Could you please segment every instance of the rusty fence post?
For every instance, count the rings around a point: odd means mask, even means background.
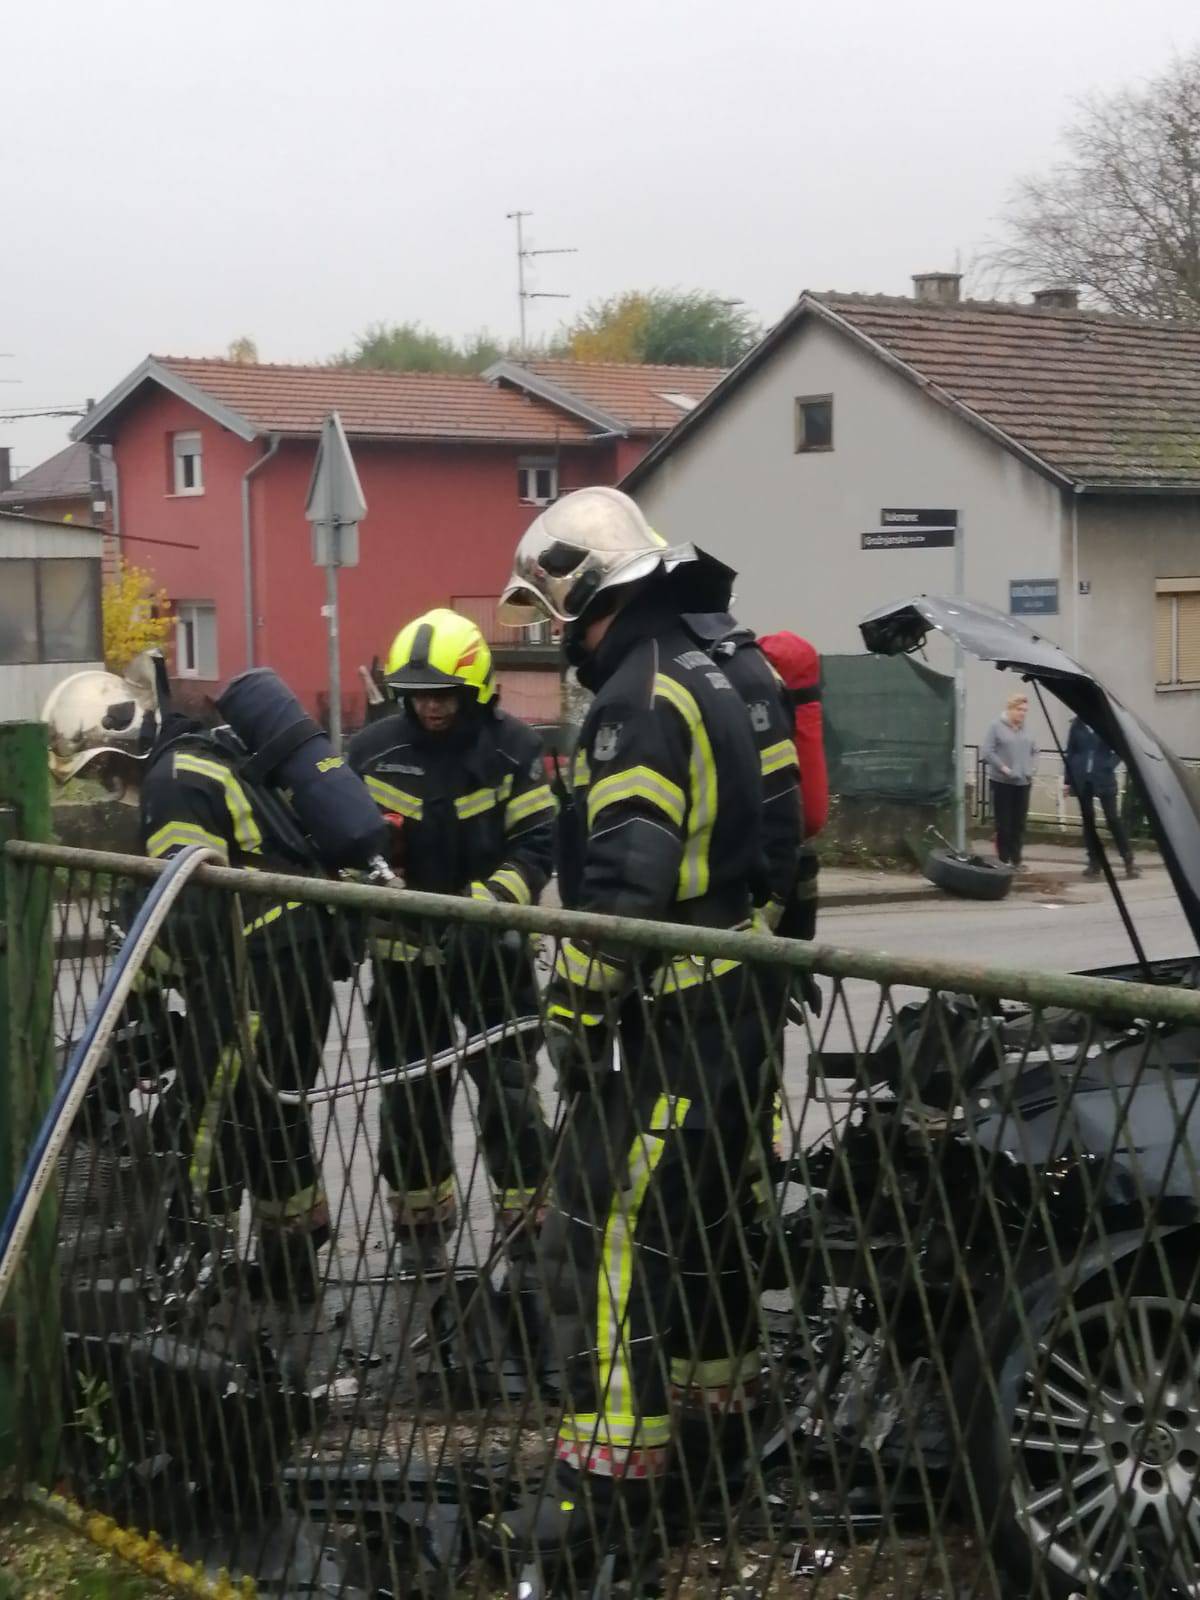
[[[55,1083],[52,873],[6,857],[0,875],[0,1205],[6,1211],[37,1130],[53,1098]],[[61,1325],[56,1263],[57,1198],[52,1190],[43,1202],[19,1276],[0,1317],[0,1474],[23,1481],[42,1478],[52,1470],[60,1424]],[[48,841],[51,837],[50,785],[45,728],[39,723],[0,723],[0,844],[13,839]]]

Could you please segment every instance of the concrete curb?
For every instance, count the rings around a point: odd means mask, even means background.
[[[941,898],[951,898],[933,884],[923,883],[912,888],[884,887],[877,890],[857,889],[834,890],[827,892],[819,891],[819,910],[880,904],[895,904]]]

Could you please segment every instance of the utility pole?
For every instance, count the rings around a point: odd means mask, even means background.
[[[506,214],[506,218],[515,222],[516,227],[519,318],[519,345],[522,355],[527,351],[527,302],[533,299],[550,298],[570,298],[570,294],[529,290],[526,286],[526,261],[534,257],[555,254],[578,253],[576,247],[537,249],[526,249],[524,241],[524,220],[533,214],[529,211],[516,210]]]
[[[954,648],[955,717],[954,774],[954,816],[955,848],[961,853],[966,851],[965,774],[966,688],[965,656],[962,645],[956,642]],[[960,510],[956,519],[954,538],[954,594],[957,599],[965,598],[965,513]]]
[[[100,447],[94,435],[88,439],[90,512],[92,525],[98,528],[103,528],[107,511],[107,499],[103,481],[103,471]],[[93,398],[88,398],[85,402],[85,416],[94,408],[95,402]]]

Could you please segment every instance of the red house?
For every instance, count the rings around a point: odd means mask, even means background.
[[[351,444],[369,510],[360,528],[360,562],[340,577],[343,719],[349,728],[363,720],[364,694],[357,668],[384,653],[401,623],[433,605],[451,605],[478,620],[494,648],[505,705],[518,715],[545,721],[558,715],[558,679],[554,648],[496,625],[495,603],[509,570],[513,547],[538,508],[577,486],[615,482],[719,380],[719,370],[549,361],[499,362],[481,376],[451,376],[149,357],[87,414],[73,436],[112,445],[119,545],[130,560],[151,570],[170,596],[177,616],[175,672],[202,693],[250,664],[271,664],[318,715],[328,711],[324,572],[314,566],[304,507],[321,423],[338,409]]]

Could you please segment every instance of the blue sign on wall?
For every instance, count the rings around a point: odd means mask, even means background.
[[[1009,585],[1010,595],[1009,611],[1013,615],[1042,615],[1059,614],[1059,580],[1041,580],[1011,580]]]

